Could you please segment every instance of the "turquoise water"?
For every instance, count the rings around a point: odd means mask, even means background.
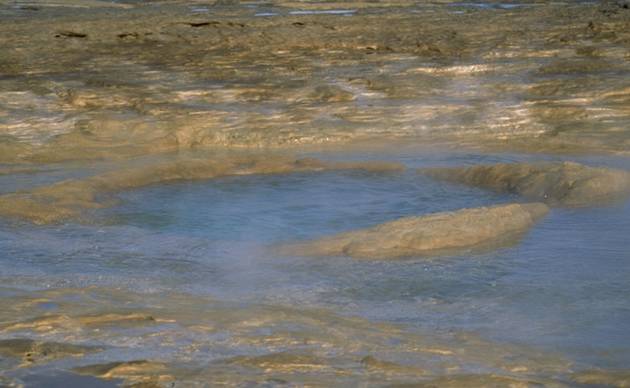
[[[218,300],[307,307],[324,307],[345,315],[358,315],[376,322],[393,322],[435,333],[459,330],[477,333],[488,339],[559,352],[582,367],[624,368],[630,365],[630,249],[630,201],[586,209],[554,209],[517,244],[491,252],[434,258],[411,258],[393,261],[367,261],[344,258],[278,257],[271,249],[275,244],[316,237],[369,226],[401,217],[521,200],[517,197],[431,180],[409,169],[405,172],[388,174],[351,171],[232,177],[199,182],[155,186],[119,194],[120,206],[96,212],[93,225],[70,224],[39,227],[5,220],[0,226],[0,283],[8,287],[28,289],[64,287],[109,286],[141,292],[185,292],[212,297]],[[402,161],[409,167],[467,164],[527,160],[530,156],[461,154],[350,155],[355,159],[384,158]],[[582,162],[625,168],[626,159],[592,158]],[[32,175],[36,179],[64,175],[57,171]],[[152,349],[136,349],[141,354]]]

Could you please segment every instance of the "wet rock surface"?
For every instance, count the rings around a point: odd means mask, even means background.
[[[135,360],[124,362],[116,362],[83,366],[74,369],[73,372],[83,375],[89,375],[108,380],[115,379],[122,379],[133,384],[133,386],[144,387],[158,387],[166,385],[173,382],[174,378],[166,373],[167,367],[165,364],[157,362],[151,362],[143,360]]]
[[[573,376],[574,381],[580,384],[600,386],[620,387],[626,387],[630,386],[630,372],[626,371],[613,371],[593,370],[591,371],[586,371],[578,373]]]
[[[425,174],[434,178],[485,188],[497,191],[518,194],[530,199],[545,202],[551,205],[574,206],[591,206],[625,198],[630,194],[630,172],[619,170],[592,167],[570,162],[540,162],[529,164],[510,164],[480,165],[468,167],[442,168],[432,168],[420,170]]]
[[[28,365],[38,363],[50,362],[56,359],[68,357],[81,357],[89,353],[101,351],[102,348],[85,346],[73,345],[68,343],[50,342],[46,342],[23,338],[0,340],[0,354],[6,357],[19,359],[23,364]]]
[[[73,338],[78,342],[99,339],[102,353],[96,353],[72,369],[73,373],[109,380],[123,380],[125,385],[155,386],[186,385],[210,381],[214,384],[278,384],[283,382],[297,384],[346,384],[390,382],[430,382],[445,371],[465,370],[470,366],[494,371],[492,377],[455,377],[457,381],[470,381],[473,386],[483,386],[485,381],[521,381],[511,375],[522,373],[546,376],[561,375],[568,371],[569,363],[555,355],[542,353],[523,347],[495,344],[468,333],[449,334],[442,338],[409,333],[402,326],[372,323],[361,318],[343,317],[323,309],[297,309],[284,306],[262,305],[239,306],[233,303],[217,302],[191,295],[163,295],[139,294],[120,290],[91,288],[87,289],[66,289],[18,294],[2,300],[2,305],[9,307],[0,313],[2,320],[17,312],[27,316],[37,310],[37,304],[44,301],[57,303],[59,312],[67,316],[97,316],[108,313],[109,306],[122,300],[132,303],[153,316],[171,322],[160,326],[140,324],[133,332],[112,324],[92,333],[76,331],[73,327],[57,328],[36,332],[40,336]],[[32,340],[11,339],[1,341],[0,349],[20,357],[40,343]],[[52,343],[45,346],[58,357],[79,357],[88,353],[86,347]],[[154,359],[132,359],[137,341],[149,342],[159,345],[160,350]],[[19,372],[29,370],[26,363],[9,375],[20,376]],[[373,353],[387,354],[387,360],[374,358]],[[33,333],[26,325],[21,333]],[[8,333],[0,328],[0,334],[4,336]],[[121,361],[105,361],[114,357]],[[41,360],[50,363],[53,357]]]
[[[361,258],[381,259],[414,256],[423,256],[474,248],[508,241],[523,233],[548,212],[547,206],[541,203],[532,203],[528,204],[513,204],[484,208],[466,209],[417,217],[408,217],[383,224],[368,229],[348,232],[314,241],[279,247],[279,253],[314,256],[347,256]]]
[[[20,361],[12,369],[3,371],[2,377],[7,384],[30,383],[91,382],[74,376],[89,376],[127,386],[160,387],[206,383],[234,385],[247,384],[381,384],[386,381],[395,386],[469,386],[473,387],[532,386],[564,387],[576,384],[624,387],[628,373],[618,371],[590,370],[573,373],[572,364],[555,354],[536,351],[525,346],[498,344],[465,332],[424,335],[407,331],[403,326],[371,322],[358,318],[341,316],[326,310],[267,305],[242,305],[215,301],[191,295],[140,294],[115,289],[89,288],[85,289],[62,289],[34,292],[12,292],[13,296],[2,298],[3,310],[0,315],[3,320],[16,314],[27,316],[36,312],[40,303],[56,303],[59,313],[69,317],[110,316],[110,306],[124,300],[166,322],[160,326],[140,322],[132,332],[125,326],[107,325],[94,332],[82,332],[73,327],[53,327],[35,332],[25,324],[19,333],[54,338],[71,338],[77,343],[99,339],[99,347],[17,338],[0,340],[0,355]],[[33,375],[27,372],[34,364],[54,366],[59,361],[78,360],[80,365],[70,369],[73,375],[53,369]],[[160,348],[154,360],[133,358],[137,341],[154,343]],[[8,332],[0,327],[0,335],[6,336]]]

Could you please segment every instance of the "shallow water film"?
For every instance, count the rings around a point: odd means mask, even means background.
[[[629,387],[630,381],[630,3],[626,1],[289,1],[0,0],[0,387],[426,386],[431,387]]]

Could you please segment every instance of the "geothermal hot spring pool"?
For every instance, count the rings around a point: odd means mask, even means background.
[[[278,255],[272,248],[281,243],[314,238],[378,224],[402,217],[519,201],[519,197],[432,179],[417,172],[416,167],[466,165],[563,159],[528,155],[427,152],[403,153],[346,153],[344,160],[394,160],[407,166],[405,171],[382,172],[349,170],[224,177],[210,180],[157,185],[118,193],[116,206],[93,211],[89,222],[37,227],[29,223],[3,221],[0,227],[0,254],[3,338],[36,340],[30,367],[21,369],[10,357],[2,360],[3,378],[34,384],[117,384],[124,380],[98,380],[75,372],[86,366],[122,362],[113,378],[182,380],[190,384],[212,381],[239,382],[255,381],[264,369],[266,384],[281,384],[285,379],[306,384],[354,383],[414,378],[453,371],[465,376],[501,373],[527,376],[535,381],[560,383],[585,370],[623,370],[630,362],[630,281],[630,255],[627,241],[630,230],[630,201],[620,201],[587,208],[556,208],[518,240],[495,249],[429,257],[410,257],[392,260],[371,260],[342,257],[299,257]],[[40,172],[0,177],[3,189],[12,191],[85,173],[77,168],[56,168]],[[583,164],[627,169],[626,158],[577,158]],[[455,384],[496,384],[467,378]],[[342,158],[337,153],[314,156],[329,160]],[[65,349],[67,343],[87,347]],[[108,377],[106,369],[91,373]]]
[[[629,387],[630,379],[630,3],[626,0],[578,1],[456,1],[390,0],[348,1],[272,0],[266,1],[0,0],[0,387],[409,387]]]

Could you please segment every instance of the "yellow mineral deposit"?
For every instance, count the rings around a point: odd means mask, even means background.
[[[524,233],[548,212],[548,207],[541,203],[526,203],[467,209],[450,212],[439,213],[416,217],[407,217],[362,230],[353,231],[313,241],[286,245],[278,248],[280,253],[291,255],[324,256],[347,256],[359,258],[382,259],[415,256],[423,256],[454,252],[508,242]]]
[[[176,379],[168,372],[167,366],[162,363],[142,360],[133,360],[135,361],[117,362],[89,365],[75,368],[73,371],[79,374],[90,375],[104,379],[123,379],[129,385],[134,385],[146,387],[159,387],[172,382]]]

